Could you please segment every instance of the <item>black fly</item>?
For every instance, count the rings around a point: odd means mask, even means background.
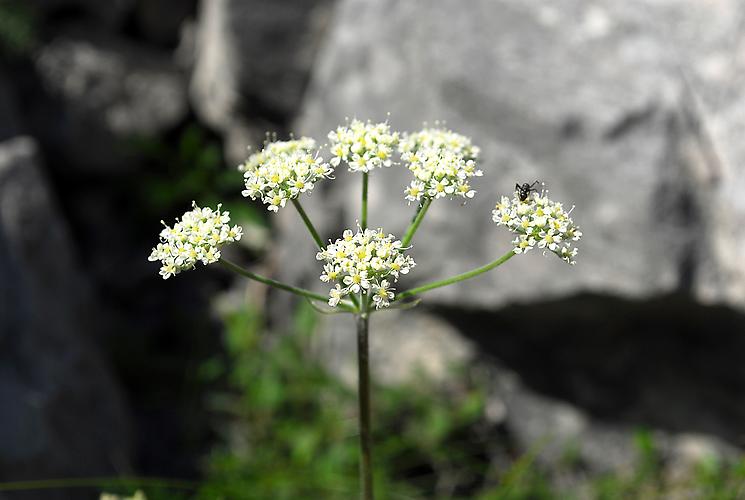
[[[537,179],[533,184],[524,183],[521,185],[517,182],[515,186],[515,191],[520,201],[526,201],[528,197],[531,192],[537,192],[534,186],[540,183]]]

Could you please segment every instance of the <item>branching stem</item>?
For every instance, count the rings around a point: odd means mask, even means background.
[[[438,288],[453,284],[472,278],[489,271],[499,266],[511,258],[515,255],[514,250],[510,251],[490,263],[475,269],[452,277],[437,281],[404,291],[397,295],[395,300],[397,301],[429,291]]]
[[[402,247],[404,248],[408,247],[414,235],[422,221],[432,201],[430,198],[425,198],[419,206],[414,218],[412,222],[406,232],[402,241]]]
[[[222,257],[219,262],[226,268],[242,276],[285,291],[304,297],[315,300],[326,303],[329,297],[318,294],[305,289],[286,284],[260,275],[252,272]],[[352,313],[357,312],[357,309],[351,304],[347,302],[340,302],[338,306]]]

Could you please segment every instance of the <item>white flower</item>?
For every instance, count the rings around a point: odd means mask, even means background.
[[[410,185],[410,186],[405,189],[405,199],[410,202],[417,201],[421,199],[425,192],[425,184],[422,182],[417,180],[413,180]]]
[[[161,261],[161,268],[159,274],[165,279],[180,273],[184,270],[193,269],[198,261],[205,265],[218,261],[220,257],[220,249],[224,244],[239,241],[242,236],[242,228],[236,225],[230,226],[229,211],[221,212],[219,204],[216,210],[207,207],[201,208],[192,202],[193,210],[187,212],[171,227],[166,225],[160,234],[160,242],[153,248],[148,261]]]
[[[329,306],[333,307],[337,306],[341,299],[345,294],[345,292],[338,283],[335,288],[331,289],[329,293],[330,297],[328,301]]]
[[[341,126],[328,134],[332,158],[329,163],[334,166],[338,166],[342,160],[347,163],[350,171],[355,172],[369,172],[375,168],[389,167],[393,164],[392,155],[394,148],[398,142],[399,136],[398,132],[391,132],[388,122],[373,123],[369,120],[365,122],[355,119],[346,126]]]
[[[343,281],[350,293],[359,293],[363,289],[369,289],[370,284],[367,278],[367,273],[364,269],[364,266],[361,270],[360,267],[355,267],[355,269],[346,276],[344,276]]]
[[[394,298],[393,288],[390,287],[390,283],[386,280],[382,280],[379,285],[374,285],[373,288],[374,293],[373,297],[373,301],[377,310],[383,307],[387,307],[390,305],[390,301]]]
[[[458,196],[467,199],[474,198],[475,192],[468,183],[468,178],[481,176],[482,172],[476,168],[475,162],[480,149],[472,145],[469,138],[445,129],[429,128],[416,133],[407,135],[400,141],[399,148],[402,158],[414,175],[414,179],[405,190],[406,198],[409,202],[419,201],[423,198],[435,199],[447,196],[451,198]]]
[[[320,278],[323,282],[336,282],[335,287],[329,291],[329,305],[336,306],[343,297],[350,294],[360,294],[367,300],[370,295],[377,308],[387,307],[394,298],[390,280],[395,282],[401,274],[407,274],[416,264],[410,256],[404,254],[401,243],[392,235],[385,235],[381,229],[359,229],[355,234],[350,230],[344,230],[342,237],[331,243],[317,253],[316,258],[326,262]]]
[[[401,139],[399,145],[399,150],[402,154],[406,153],[410,153],[414,154],[418,151],[424,149],[432,149],[447,150],[460,155],[466,160],[477,160],[480,150],[477,146],[473,146],[470,138],[443,128],[426,128],[418,132],[410,134],[405,134]]]
[[[572,244],[581,238],[582,233],[569,216],[572,210],[565,211],[560,203],[551,201],[544,193],[531,193],[527,199],[522,202],[516,195],[513,199],[503,196],[492,212],[492,219],[498,225],[506,226],[511,232],[516,233],[517,237],[513,241],[515,254],[526,253],[536,247],[552,252],[570,264],[575,264],[577,249]]]
[[[244,172],[244,180],[246,189],[242,191],[243,196],[249,197],[253,200],[260,199],[270,211],[276,212],[285,206],[287,201],[297,198],[300,194],[311,191],[318,180],[332,178],[333,168],[318,155],[315,149],[315,140],[304,137],[297,140],[268,142],[262,151],[252,154],[239,169]]]

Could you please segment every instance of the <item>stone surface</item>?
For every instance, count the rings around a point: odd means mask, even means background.
[[[61,160],[76,168],[96,173],[131,168],[139,152],[136,145],[136,139],[164,133],[173,128],[186,118],[188,107],[185,77],[175,66],[167,54],[106,36],[86,34],[85,36],[69,35],[60,36],[42,49],[36,60],[36,67],[45,88],[53,102],[41,102],[33,116],[38,135],[45,141],[45,145],[61,155]]]
[[[519,341],[497,331],[484,333],[481,337],[502,337],[500,345],[505,361],[492,357],[492,346],[482,338],[466,339],[460,333],[464,327],[459,321],[424,310],[390,311],[373,315],[371,322],[370,353],[372,376],[376,383],[398,384],[415,382],[420,374],[446,387],[453,369],[467,367],[473,379],[481,381],[488,390],[484,418],[493,428],[505,431],[501,434],[521,454],[535,452],[537,462],[551,470],[558,466],[566,468],[568,461],[578,468],[578,476],[570,480],[580,482],[584,474],[631,473],[637,465],[640,451],[635,438],[642,421],[651,426],[653,443],[668,475],[680,478],[693,471],[702,460],[736,460],[739,454],[733,443],[737,442],[739,413],[730,408],[729,435],[723,431],[726,426],[700,426],[716,419],[714,413],[724,414],[712,395],[701,402],[711,407],[697,422],[689,417],[695,414],[670,387],[660,387],[652,368],[639,374],[649,378],[648,387],[638,391],[658,395],[657,416],[642,394],[639,402],[629,404],[609,387],[606,395],[618,403],[616,419],[605,414],[585,401],[577,401],[577,396],[563,398],[546,394],[546,386],[536,382],[536,376],[563,380],[584,387],[585,392],[604,389],[591,387],[590,375],[566,365],[545,363],[541,353],[535,354],[533,373],[509,354]],[[349,386],[355,387],[357,382],[356,345],[353,320],[347,316],[323,316],[321,327],[314,336],[310,351]],[[617,364],[616,360],[597,352],[593,357],[580,352],[575,356],[595,360],[599,364]],[[694,394],[714,384],[706,377],[698,388],[692,380],[681,381]],[[524,342],[535,345],[533,351],[546,342],[536,342],[537,331],[527,330]],[[508,331],[515,319],[499,315],[491,322],[505,325]],[[609,376],[603,369],[597,368],[590,371],[606,383]],[[568,355],[549,343],[548,349],[556,352],[559,359]],[[646,405],[648,414],[629,418],[629,413],[643,412]],[[619,346],[611,346],[618,351],[639,351]],[[667,366],[668,360],[660,360],[668,371],[678,371]],[[515,312],[515,316],[526,316],[527,309]],[[478,318],[478,324],[490,324],[485,318]],[[571,338],[566,348],[575,347]],[[635,377],[626,375],[632,385]],[[691,432],[692,428],[709,433]],[[242,294],[235,303],[245,300]],[[720,434],[724,439],[711,435]]]
[[[516,181],[544,180],[553,198],[577,206],[573,216],[585,233],[575,269],[539,252],[511,260],[503,269],[461,285],[435,291],[427,296],[430,303],[486,308],[591,292],[639,299],[683,290],[703,301],[745,305],[744,213],[742,160],[745,95],[739,84],[745,72],[744,43],[739,23],[745,13],[738,2],[568,2],[559,9],[552,2],[474,1],[466,8],[456,0],[398,2],[349,0],[338,3],[335,25],[322,49],[296,132],[324,139],[327,132],[347,117],[385,119],[389,110],[395,128],[415,131],[423,121],[446,120],[449,127],[470,136],[483,149],[481,162],[485,175],[475,183],[477,198],[467,204],[437,200],[414,239],[413,254],[419,265],[411,279],[426,281],[463,271],[487,262],[509,249],[508,234],[490,223],[491,208],[501,194],[511,194]],[[358,219],[359,177],[340,171],[336,181],[314,192],[306,208],[328,236],[335,236]],[[410,175],[401,168],[372,173],[370,190],[371,224],[401,234],[413,212],[400,194]],[[281,224],[286,228],[283,245],[294,250],[307,243],[292,210],[284,210]],[[287,270],[294,273],[317,267],[310,258]]]
[[[97,332],[97,304],[76,260],[76,256],[66,226],[41,169],[37,143],[30,138],[20,137],[0,143],[0,439],[3,445],[0,451],[0,481],[10,481],[56,477],[93,476],[129,471],[131,444],[129,422],[120,392],[91,335]],[[67,491],[42,498],[75,498],[75,491]]]
[[[570,451],[592,471],[629,470],[637,455],[632,435],[639,426],[653,427],[673,470],[683,469],[713,450],[721,457],[732,456],[731,446],[742,446],[744,406],[738,403],[745,379],[739,358],[745,301],[745,220],[744,110],[745,39],[740,28],[745,10],[738,2],[564,2],[560,10],[550,1],[529,2],[476,0],[467,6],[455,0],[397,2],[345,0],[338,4],[332,29],[320,54],[295,132],[324,141],[327,133],[347,117],[390,121],[398,130],[417,130],[424,121],[446,120],[448,127],[472,137],[482,150],[483,177],[474,183],[479,194],[467,204],[436,200],[414,239],[412,252],[418,265],[398,289],[472,269],[508,251],[510,235],[491,223],[491,209],[501,194],[511,195],[515,183],[540,179],[548,185],[552,198],[577,207],[572,215],[585,232],[576,268],[538,252],[514,258],[496,272],[427,295],[418,320],[467,337],[472,350],[496,357],[485,360],[496,385],[486,410],[489,421],[502,424],[523,452],[547,441],[539,459],[553,463]],[[322,182],[302,203],[324,239],[336,237],[359,218],[360,177],[340,169],[334,182]],[[293,208],[280,212],[277,252],[282,277],[322,291],[313,244]],[[370,174],[370,224],[401,235],[415,210],[402,199],[409,172],[396,167]],[[328,343],[320,356],[333,366],[354,354],[349,346]],[[454,331],[427,317],[433,313],[453,320]],[[385,363],[400,365],[394,345]],[[423,334],[422,357],[434,355]],[[384,327],[372,332],[390,339],[392,334]],[[687,436],[706,436],[691,444]]]
[[[254,117],[262,117],[273,123],[265,123],[273,132],[295,114],[304,91],[322,29],[325,24],[325,15],[331,0],[297,0],[278,2],[271,0],[203,0],[200,6],[198,31],[196,41],[196,59],[191,84],[192,102],[201,119],[227,135],[230,142],[226,150],[228,158],[234,162],[240,162],[246,155],[246,147],[262,141],[266,129],[262,130],[263,123],[254,124]]]

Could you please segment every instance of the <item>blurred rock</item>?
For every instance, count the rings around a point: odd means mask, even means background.
[[[392,124],[399,129],[417,130],[423,121],[446,120],[449,127],[472,137],[482,149],[483,177],[476,182],[477,198],[465,206],[444,200],[435,203],[415,238],[413,254],[419,265],[411,278],[423,282],[483,265],[510,248],[508,233],[491,225],[491,209],[500,195],[511,194],[516,181],[544,180],[554,199],[578,206],[573,216],[585,231],[576,268],[570,268],[551,256],[542,258],[539,252],[514,259],[497,272],[428,294],[429,303],[488,308],[510,303],[558,298],[585,292],[640,298],[682,291],[703,300],[745,305],[745,204],[740,194],[745,187],[743,135],[745,58],[739,56],[745,41],[739,27],[745,10],[737,1],[655,3],[570,1],[558,9],[553,2],[475,1],[466,8],[457,0],[399,2],[350,0],[339,3],[332,31],[320,56],[296,132],[324,139],[328,131],[348,117],[383,119],[390,110]],[[337,180],[322,187],[309,200],[306,208],[329,237],[354,224],[359,212],[359,177],[340,171]],[[371,224],[401,234],[414,212],[400,194],[410,175],[404,168],[372,173],[370,192]],[[285,210],[283,247],[295,252],[307,242],[294,212]],[[318,271],[312,259],[296,260],[289,274]]]
[[[230,141],[241,146],[229,146],[226,152],[230,162],[237,163],[246,157],[246,147],[262,142],[266,130],[253,125],[251,118],[259,116],[272,122],[267,124],[274,131],[294,115],[298,109],[325,21],[326,8],[332,0],[297,0],[278,2],[271,0],[206,0],[201,2],[196,49],[196,59],[191,84],[191,94],[193,105],[202,120],[229,136]]]
[[[470,136],[482,149],[483,178],[474,183],[479,194],[466,205],[440,199],[433,205],[412,243],[417,267],[398,288],[459,273],[487,263],[510,249],[510,234],[491,223],[491,209],[501,195],[511,195],[515,182],[544,180],[553,199],[578,206],[572,215],[584,232],[577,267],[570,268],[551,255],[518,256],[496,272],[426,295],[430,311],[449,311],[467,319],[454,325],[482,350],[500,358],[492,363],[496,392],[486,409],[490,421],[502,422],[522,452],[545,444],[541,460],[558,461],[569,450],[594,471],[628,469],[636,457],[632,431],[639,425],[651,425],[675,443],[678,433],[705,432],[741,447],[745,406],[736,404],[745,379],[738,357],[745,302],[745,146],[744,34],[745,6],[737,2],[592,2],[573,0],[566,3],[476,0],[466,7],[456,0],[398,2],[343,0],[338,5],[329,38],[321,51],[295,132],[324,141],[328,132],[348,117],[390,121],[397,130],[418,130],[425,121],[445,120],[450,128]],[[340,168],[333,182],[321,182],[303,204],[324,239],[336,237],[359,218],[360,176]],[[276,252],[283,278],[321,290],[312,242],[296,213],[288,208],[278,216],[280,234]],[[405,168],[394,168],[370,174],[370,225],[402,235],[416,209],[404,203],[402,191],[411,176]],[[376,336],[410,335],[411,330],[394,325],[371,332],[373,347]],[[322,359],[350,356],[349,349],[330,344]],[[689,446],[669,446],[669,454],[688,454]],[[385,362],[397,365],[395,345]]]
[[[79,268],[66,226],[41,170],[37,144],[30,138],[20,137],[0,143],[0,442],[0,480],[5,481],[56,477],[95,476],[129,471],[131,447],[129,422],[120,392],[90,335],[96,331],[97,304]],[[80,498],[72,490],[47,496],[31,496],[23,498]]]
[[[140,153],[136,140],[164,133],[173,128],[186,118],[188,110],[185,76],[175,67],[169,55],[105,36],[95,35],[83,37],[62,36],[42,48],[36,61],[36,66],[46,91],[52,96],[53,102],[41,102],[35,111],[33,118],[37,133],[48,148],[60,155],[59,160],[79,169],[100,174],[113,171],[134,168],[133,159]]]
[[[665,446],[665,451],[670,460],[667,466],[667,480],[671,482],[682,481],[700,472],[702,466],[720,465],[724,463],[734,463],[741,455],[741,451],[735,447],[711,436],[692,434],[681,434],[670,440]]]
[[[385,384],[416,383],[418,376],[422,375],[435,383],[448,386],[455,368],[467,367],[475,380],[480,380],[488,390],[484,419],[496,428],[504,429],[504,435],[520,454],[535,453],[537,462],[550,470],[562,469],[577,470],[578,476],[569,479],[578,483],[585,474],[632,473],[641,453],[635,438],[639,428],[638,424],[617,419],[599,418],[571,403],[539,393],[530,383],[536,382],[530,374],[527,379],[500,361],[486,355],[487,349],[476,349],[478,344],[459,335],[458,322],[454,324],[425,310],[389,311],[373,315],[371,322],[370,350],[373,381]],[[705,460],[734,461],[739,456],[736,447],[714,436],[666,429],[660,420],[648,419],[662,427],[655,427],[651,437],[654,448],[670,477],[683,478]],[[318,359],[349,386],[355,387],[357,382],[356,341],[353,319],[345,315],[324,317],[322,327],[314,335],[311,349]],[[674,398],[661,396],[664,405],[681,413],[687,413]],[[544,376],[558,378],[556,366],[544,365]],[[687,390],[696,392],[696,388],[686,381]],[[664,393],[665,389],[653,388],[656,394]],[[597,370],[598,377],[606,377],[602,370]],[[739,418],[733,411],[732,420]]]
[[[597,422],[575,407],[564,402],[540,395],[526,388],[515,375],[499,368],[492,379],[498,388],[492,396],[504,401],[507,411],[505,422],[508,434],[522,452],[536,451],[538,460],[545,465],[555,466],[569,460],[586,465],[593,473],[621,472],[631,470],[637,458],[633,440],[634,431],[631,427]],[[505,377],[512,383],[504,384]]]

